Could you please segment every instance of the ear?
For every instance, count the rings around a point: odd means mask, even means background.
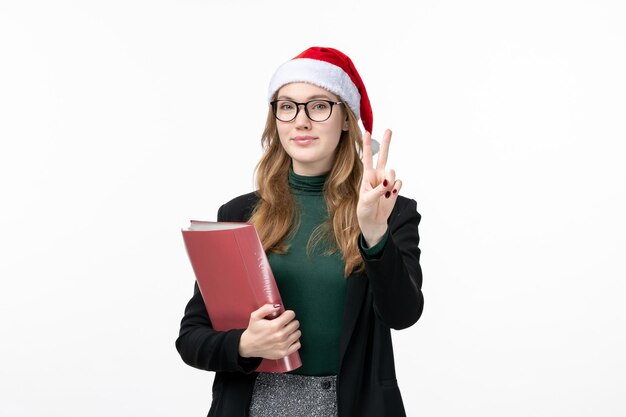
[[[348,118],[346,114],[346,116],[342,126],[342,131],[348,131],[349,129]]]

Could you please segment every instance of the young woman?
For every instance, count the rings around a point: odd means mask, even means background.
[[[389,129],[383,136],[377,163],[373,166],[372,113],[365,87],[350,58],[336,49],[312,47],[280,66],[270,81],[268,118],[262,139],[264,153],[256,172],[258,190],[238,197],[223,205],[218,212],[218,221],[254,222],[267,253],[286,311],[275,320],[266,319],[278,306],[266,305],[251,313],[248,328],[223,332],[213,330],[197,285],[185,311],[176,347],[185,363],[197,368],[216,372],[209,416],[291,417],[308,416],[331,417],[391,417],[406,416],[396,378],[390,329],[404,329],[414,324],[420,317],[423,307],[418,226],[420,220],[415,201],[398,195],[403,184],[386,165],[391,137]],[[302,360],[303,366],[289,373],[256,373],[255,369],[263,358],[278,359],[297,350]],[[362,136],[358,123],[360,118],[366,131]]]

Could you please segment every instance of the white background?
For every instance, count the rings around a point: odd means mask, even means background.
[[[311,45],[332,46],[350,55],[366,83],[374,109],[374,136],[390,126],[394,133],[389,161],[405,184],[401,193],[416,199],[423,218],[420,228],[426,304],[421,321],[411,328],[394,334],[398,377],[409,416],[626,416],[626,310],[623,302],[626,292],[626,151],[626,7],[622,1],[442,1],[406,2],[320,1],[306,2],[262,1],[0,1],[0,416],[204,416],[209,408],[212,375],[183,364],[173,346],[183,309],[192,292],[193,276],[179,232],[192,219],[214,220],[219,205],[253,188],[253,169],[260,155],[260,136],[265,120],[267,83],[276,67]]]

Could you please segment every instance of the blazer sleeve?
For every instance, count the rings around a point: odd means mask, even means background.
[[[184,362],[193,367],[204,370],[213,371],[233,371],[247,373],[253,372],[261,362],[262,358],[244,358],[239,355],[238,351],[241,335],[245,329],[237,329],[226,331],[217,331],[213,328],[197,283],[195,283],[193,295],[187,305],[181,322],[179,335],[175,343],[177,349]],[[218,221],[222,221],[222,206],[218,212]]]
[[[387,326],[394,329],[402,329],[412,326],[422,315],[424,301],[421,289],[422,283],[422,271],[419,263],[420,257],[418,225],[422,218],[416,209],[416,202],[411,199],[396,200],[396,206],[389,219],[388,226],[389,235],[381,252],[374,257],[367,256],[359,244],[360,250],[365,263],[365,273],[369,281],[373,299],[374,309],[379,319]]]

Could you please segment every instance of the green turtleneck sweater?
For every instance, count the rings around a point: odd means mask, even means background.
[[[313,230],[327,219],[328,211],[323,194],[323,188],[327,176],[300,176],[289,170],[289,184],[296,201],[300,221],[298,229],[287,239],[288,251],[284,254],[269,253],[268,258],[280,292],[285,308],[295,312],[302,333],[300,354],[303,366],[292,372],[303,375],[334,375],[338,374],[339,358],[339,342],[347,285],[347,281],[344,275],[344,264],[340,252],[329,255],[324,255],[324,250],[327,246],[322,243],[314,247],[313,253],[307,254],[307,244]],[[387,238],[386,234],[382,241],[374,247],[365,249],[366,255],[373,256],[381,252]]]

